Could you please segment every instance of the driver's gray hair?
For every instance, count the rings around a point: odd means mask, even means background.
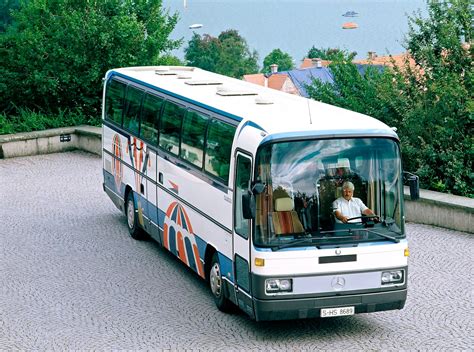
[[[343,189],[351,189],[349,190],[354,191],[355,188],[353,183],[349,181],[347,181],[343,183],[342,188]]]

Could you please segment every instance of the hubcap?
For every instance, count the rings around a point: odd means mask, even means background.
[[[211,269],[210,276],[210,284],[212,293],[217,297],[219,297],[221,293],[222,282],[221,277],[220,268],[218,263],[214,263],[214,264]]]
[[[130,200],[128,201],[127,210],[127,215],[128,225],[130,229],[133,229],[134,225],[134,204],[132,200]]]

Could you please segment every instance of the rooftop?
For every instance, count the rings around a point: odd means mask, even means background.
[[[394,132],[383,123],[370,117],[309,99],[271,89],[225,76],[190,67],[161,67],[136,67],[115,69],[108,72],[107,77],[112,75],[127,76],[132,80],[156,91],[168,94],[211,111],[221,114],[237,121],[250,120],[269,133],[307,133],[313,131],[317,133],[324,131],[331,133],[342,132],[363,134],[377,131],[388,135],[395,136]]]

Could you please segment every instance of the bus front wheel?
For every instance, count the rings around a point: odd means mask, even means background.
[[[221,268],[217,252],[215,252],[212,258],[212,263],[210,269],[209,276],[209,280],[211,291],[213,295],[215,303],[217,307],[220,311],[227,312],[231,311],[231,303],[225,296]]]
[[[126,207],[127,225],[131,237],[137,240],[141,240],[145,239],[143,231],[140,228],[138,224],[138,218],[137,211],[133,195],[133,191],[129,191],[127,195]]]

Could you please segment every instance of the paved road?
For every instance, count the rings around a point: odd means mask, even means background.
[[[473,317],[472,235],[428,226],[409,224],[410,242],[409,299],[404,310],[326,319],[255,323],[240,313],[226,315],[216,309],[207,287],[197,276],[153,242],[138,242],[129,238],[124,218],[101,190],[101,160],[97,157],[83,152],[75,152],[0,160],[0,350],[89,350],[93,349],[170,350],[307,350],[470,350],[474,344]]]

